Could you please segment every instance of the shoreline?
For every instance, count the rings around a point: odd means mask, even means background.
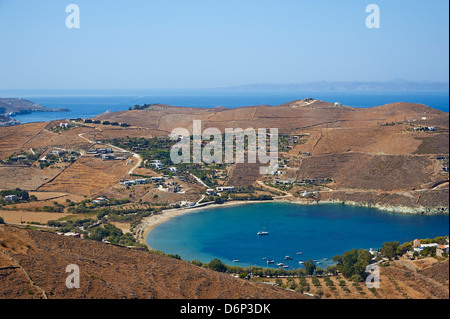
[[[198,207],[184,208],[179,208],[164,210],[159,214],[143,218],[142,222],[139,225],[139,232],[141,237],[138,238],[141,243],[146,245],[150,250],[154,250],[147,242],[147,238],[148,236],[154,228],[176,217],[184,215],[190,213],[196,212],[207,209],[213,209],[226,207],[239,206],[259,203],[270,202],[275,202],[273,201],[233,201],[231,202],[226,202],[222,204],[212,204]]]
[[[448,210],[441,212],[433,212],[430,208],[422,207],[412,208],[414,207],[391,206],[376,204],[372,204],[360,202],[334,200],[312,201],[297,200],[275,199],[274,200],[260,201],[236,201],[226,202],[222,204],[211,204],[198,207],[184,208],[180,208],[164,210],[159,215],[154,215],[144,218],[139,225],[138,236],[140,243],[144,244],[151,250],[155,250],[147,242],[148,235],[158,226],[176,217],[184,215],[189,213],[196,212],[207,209],[211,209],[227,207],[238,206],[261,203],[272,203],[276,202],[281,203],[287,203],[301,205],[324,205],[329,204],[371,208],[386,212],[400,214],[423,215],[442,215],[449,214]]]

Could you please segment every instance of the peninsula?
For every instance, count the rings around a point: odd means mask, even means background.
[[[28,100],[20,98],[0,98],[0,126],[7,126],[21,124],[17,121],[10,118],[14,116],[20,114],[28,114],[34,112],[66,112],[70,110],[66,108],[49,109],[48,108]]]

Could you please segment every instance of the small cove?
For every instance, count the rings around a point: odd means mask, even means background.
[[[384,242],[397,241],[401,243],[419,238],[431,238],[447,235],[449,231],[449,215],[428,216],[391,213],[371,208],[347,206],[334,204],[325,204],[309,206],[286,203],[272,202],[201,210],[176,217],[154,228],[147,237],[147,243],[153,248],[169,254],[179,254],[182,259],[191,261],[195,259],[205,263],[217,257],[228,265],[274,267],[278,261],[290,266],[290,269],[301,268],[299,261],[318,260],[322,269],[332,263],[332,257],[352,249],[379,249]],[[258,236],[257,232],[265,229],[269,232],[269,236]],[[268,265],[264,258],[275,260],[274,264]],[[286,261],[284,256],[290,256],[294,259]]]

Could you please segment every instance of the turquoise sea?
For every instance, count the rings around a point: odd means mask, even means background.
[[[301,268],[299,261],[318,260],[323,268],[332,263],[332,257],[352,249],[379,249],[384,242],[395,241],[402,243],[419,238],[433,238],[449,234],[449,215],[413,215],[390,213],[374,209],[333,204],[305,205],[271,202],[208,209],[190,213],[174,218],[156,227],[148,236],[147,243],[153,248],[167,253],[180,255],[182,259],[191,261],[195,259],[205,263],[217,257],[227,264],[243,266],[255,265],[265,267],[269,266],[263,258],[273,259],[275,263],[270,266],[276,268],[276,263],[281,262],[289,265],[290,269]],[[257,232],[265,229],[269,232],[269,236],[258,236]],[[293,256],[293,261],[286,261],[285,256]],[[302,256],[296,253],[302,251]]]

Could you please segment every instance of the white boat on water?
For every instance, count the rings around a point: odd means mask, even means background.
[[[285,256],[285,260],[292,260],[293,258],[289,256]]]
[[[284,265],[281,267],[285,268],[289,268],[289,265]]]
[[[267,260],[267,264],[275,263],[274,262],[274,260]]]
[[[304,262],[303,261],[299,261],[299,264],[304,264]]]
[[[284,263],[277,263],[276,266],[281,267],[285,266],[284,265]]]
[[[266,227],[264,225],[264,230],[262,231],[258,231],[257,234],[259,236],[266,236],[270,234],[268,233],[270,232],[266,231]]]
[[[239,262],[239,260],[235,259],[237,260],[233,260],[233,262]]]
[[[302,252],[298,252],[295,254],[299,255],[302,255]]]

